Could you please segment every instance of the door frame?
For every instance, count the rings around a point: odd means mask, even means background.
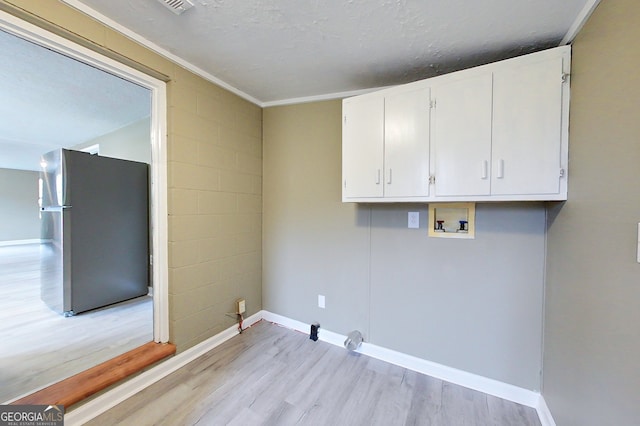
[[[166,83],[160,80],[55,34],[3,11],[0,11],[0,29],[26,40],[34,43],[144,87],[151,91],[151,127],[150,132],[152,159],[150,167],[151,173],[150,205],[151,219],[152,251],[153,255],[151,264],[153,285],[153,334],[155,342],[166,343],[169,339],[168,296],[168,234],[167,211],[167,116]]]

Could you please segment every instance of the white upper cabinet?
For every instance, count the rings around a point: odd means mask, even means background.
[[[429,176],[430,92],[428,87],[423,89],[403,91],[385,96],[384,154],[384,174],[385,180],[384,197],[425,197],[429,195]]]
[[[537,194],[559,194],[563,166],[561,156],[563,65],[563,57],[552,58],[496,71],[493,74],[493,102],[492,173],[491,193],[498,195]]]
[[[346,99],[343,103],[343,127],[342,134],[343,142],[342,146],[343,164],[343,199],[374,198],[383,196],[383,162],[384,148],[383,144],[384,130],[384,97],[373,94]]]
[[[429,88],[405,89],[386,94],[380,93],[365,95],[347,99],[343,103],[343,201],[371,200],[392,198],[396,200],[413,197],[427,197],[429,193],[429,111],[430,107]]]
[[[434,105],[433,114],[433,139],[435,190],[435,196],[469,196],[490,194],[491,126],[492,80],[490,72],[443,83],[433,88]]]
[[[569,86],[571,51],[569,45],[457,72],[344,100],[343,147],[343,201],[380,202],[419,201],[538,201],[567,199]]]

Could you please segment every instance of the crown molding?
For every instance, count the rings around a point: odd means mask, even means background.
[[[559,46],[570,44],[575,38],[595,9],[599,4],[601,0],[587,0],[586,4],[580,12],[571,26],[560,43]]]
[[[149,49],[179,65],[199,76],[227,90],[248,101],[261,107],[263,106],[263,102],[220,79],[161,47],[133,31],[84,4],[78,0],[60,0],[65,4],[87,15]]]

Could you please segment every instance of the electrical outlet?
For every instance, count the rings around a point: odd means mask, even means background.
[[[408,228],[417,229],[419,228],[419,212],[408,212]]]
[[[245,299],[238,299],[236,302],[236,311],[238,314],[242,314],[245,313],[246,309],[246,306]]]
[[[323,295],[318,295],[318,307],[321,308],[325,309],[325,296]]]

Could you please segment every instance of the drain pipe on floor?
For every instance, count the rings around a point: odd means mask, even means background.
[[[350,351],[354,351],[359,348],[363,341],[362,333],[357,330],[353,330],[355,331],[350,332],[347,337],[344,343],[345,348]]]

